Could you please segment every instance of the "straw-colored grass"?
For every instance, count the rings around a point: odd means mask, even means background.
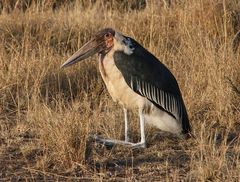
[[[122,181],[154,180],[163,181],[240,181],[240,141],[239,137],[240,127],[240,59],[239,49],[234,52],[232,48],[232,43],[240,25],[237,1],[211,0],[192,1],[184,0],[178,2],[173,1],[168,6],[163,3],[157,7],[149,3],[145,9],[135,10],[128,8],[118,8],[118,4],[111,3],[106,5],[98,2],[90,6],[86,5],[82,6],[81,1],[70,5],[60,6],[56,9],[42,8],[37,4],[33,4],[24,11],[20,9],[15,9],[9,13],[3,11],[0,15],[0,162],[0,180],[14,180],[19,179],[31,181],[38,180],[91,180],[101,181],[107,179]],[[123,112],[121,107],[113,102],[105,87],[98,70],[97,56],[64,70],[60,70],[60,65],[89,39],[97,31],[106,27],[112,27],[126,35],[133,37],[168,66],[178,81],[183,95],[196,138],[185,141],[170,135],[166,135],[155,128],[148,126],[146,131],[148,144],[147,149],[135,150],[125,147],[117,146],[110,149],[95,143],[89,139],[89,135],[97,133],[107,137],[122,139],[124,131]],[[135,142],[139,140],[139,127],[137,115],[134,111],[130,116],[131,124],[131,137]]]

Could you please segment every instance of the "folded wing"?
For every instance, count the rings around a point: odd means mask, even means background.
[[[135,48],[133,54],[128,55],[121,51],[116,51],[114,54],[114,61],[117,67],[120,71],[129,87],[135,92],[146,98],[154,104],[158,108],[165,111],[177,120],[182,123],[183,133],[189,133],[191,129],[187,113],[181,94],[179,87],[175,78],[165,65],[164,65],[155,57],[135,41],[132,39],[133,44]]]

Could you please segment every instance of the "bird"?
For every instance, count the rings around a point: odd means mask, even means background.
[[[113,101],[118,103],[123,107],[124,115],[124,132],[125,136],[124,140],[111,139],[107,139],[99,136],[95,136],[96,141],[111,145],[117,145],[115,144],[126,145],[135,148],[146,148],[145,123],[155,126],[161,130],[175,134],[177,136],[187,138],[191,135],[191,126],[188,115],[180,89],[175,77],[165,65],[133,38],[126,36],[112,28],[104,28],[97,32],[90,41],[85,44],[64,63],[60,68],[65,68],[90,57],[98,53],[98,62],[100,73],[108,91],[112,97]],[[128,112],[131,110],[138,110],[140,126],[140,132],[141,138],[139,142],[134,143],[130,141],[129,134],[129,129]]]

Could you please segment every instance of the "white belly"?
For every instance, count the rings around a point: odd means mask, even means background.
[[[145,121],[149,124],[154,126],[164,131],[170,132],[179,135],[181,135],[182,128],[181,123],[167,113],[159,109],[155,106],[152,103],[151,108],[151,112],[144,115],[145,119]]]

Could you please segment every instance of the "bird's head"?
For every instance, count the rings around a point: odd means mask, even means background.
[[[119,50],[123,51],[128,54],[131,54],[133,49],[132,42],[131,44],[130,38],[127,37],[117,32],[111,28],[106,28],[96,33],[94,37],[88,42],[84,45],[75,53],[61,66],[62,68],[67,67],[87,58],[97,53],[101,55],[105,55],[113,49],[115,50]]]

